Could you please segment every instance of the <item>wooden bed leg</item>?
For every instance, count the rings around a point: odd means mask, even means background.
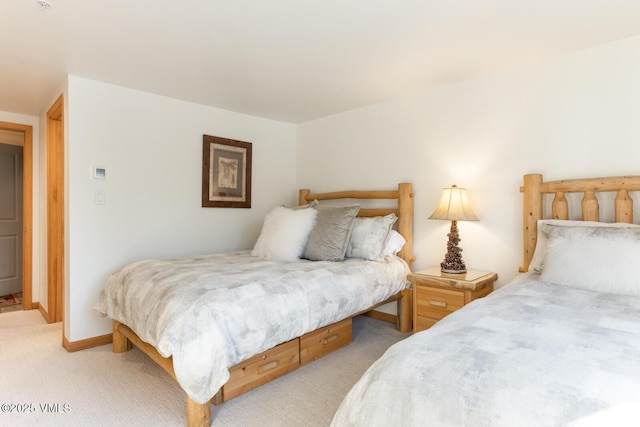
[[[403,291],[403,296],[397,302],[397,313],[398,311],[397,320],[397,328],[402,332],[411,332],[413,328],[412,327],[412,290],[408,289]]]
[[[210,406],[209,402],[202,404],[195,403],[188,395],[187,398],[187,423],[188,427],[211,427],[211,419]]]
[[[213,397],[210,401],[210,403],[217,406],[217,405],[221,405],[223,403],[222,390],[222,386],[218,391]]]
[[[113,344],[112,351],[115,353],[122,353],[127,351],[131,349],[131,344],[128,338],[120,332],[118,328],[121,323],[115,320],[112,321],[113,329]]]

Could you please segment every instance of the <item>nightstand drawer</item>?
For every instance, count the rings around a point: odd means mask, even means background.
[[[423,287],[418,285],[416,288],[416,301],[417,315],[433,319],[440,320],[445,316],[463,307],[464,305],[464,293],[456,290],[430,288]]]

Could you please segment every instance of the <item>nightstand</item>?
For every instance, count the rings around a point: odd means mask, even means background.
[[[449,314],[456,311],[475,299],[486,296],[493,291],[493,285],[497,278],[497,274],[492,272],[470,270],[465,274],[451,274],[441,273],[439,266],[411,273],[407,276],[407,280],[411,282],[413,289],[413,329],[414,333],[428,328]]]

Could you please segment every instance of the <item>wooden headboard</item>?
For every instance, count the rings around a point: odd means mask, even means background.
[[[623,176],[599,178],[574,179],[543,182],[542,174],[528,174],[523,177],[524,184],[519,190],[524,193],[523,226],[524,260],[523,264],[520,268],[520,272],[526,272],[533,256],[537,240],[537,220],[543,219],[544,195],[550,194],[554,195],[551,205],[551,219],[569,219],[569,203],[564,195],[568,193],[584,193],[581,202],[581,220],[588,221],[600,221],[600,207],[596,193],[603,192],[615,192],[615,222],[633,223],[633,201],[629,194],[630,191],[640,191],[640,176]]]
[[[384,216],[394,212],[398,218],[397,225],[397,231],[405,238],[406,242],[402,250],[398,256],[407,262],[410,267],[415,258],[412,251],[413,243],[413,196],[411,183],[400,183],[397,190],[376,190],[368,191],[354,190],[324,193],[312,193],[307,189],[303,189],[299,190],[299,205],[304,205],[314,200],[359,199],[393,199],[397,200],[397,208],[381,209],[377,209],[361,208],[357,215],[361,217]]]

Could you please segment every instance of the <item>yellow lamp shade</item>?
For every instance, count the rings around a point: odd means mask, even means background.
[[[443,188],[441,197],[438,205],[429,219],[435,219],[457,221],[477,221],[478,219],[472,210],[469,204],[466,189],[454,186],[447,188]]]

